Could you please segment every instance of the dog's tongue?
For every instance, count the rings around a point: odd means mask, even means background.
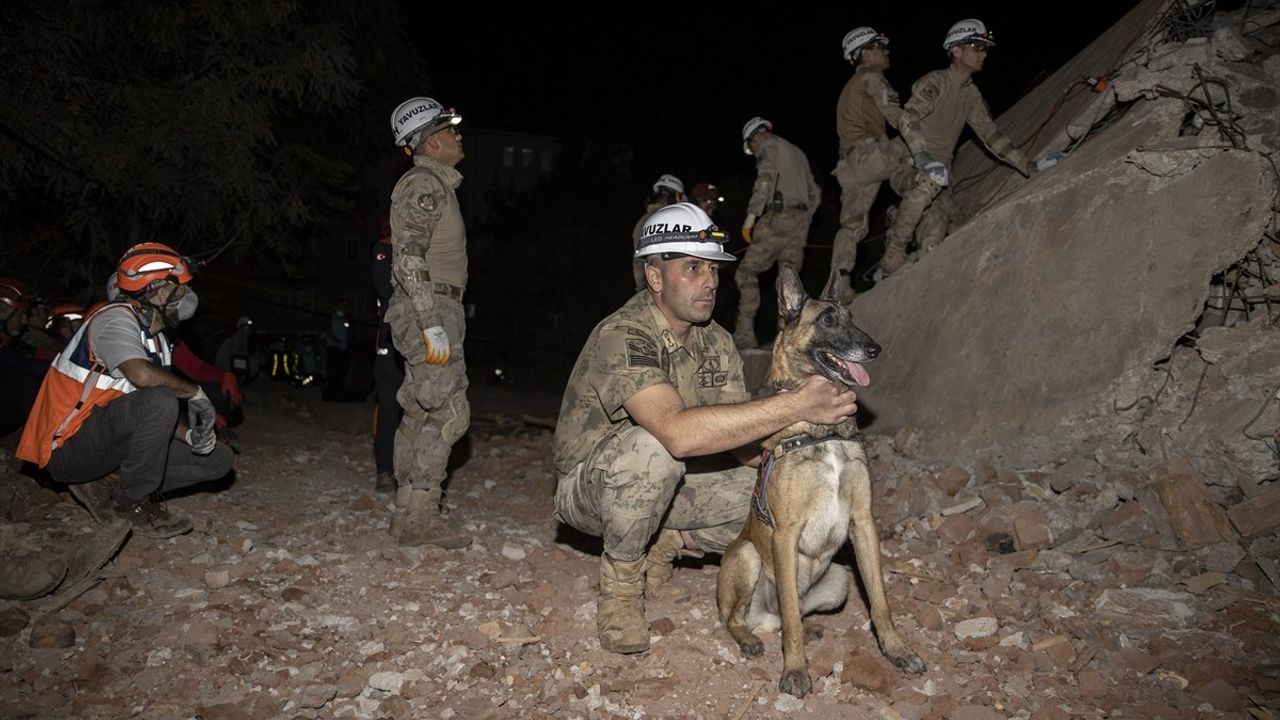
[[[857,385],[864,387],[869,386],[870,380],[869,375],[862,365],[849,361],[839,360],[846,373]]]

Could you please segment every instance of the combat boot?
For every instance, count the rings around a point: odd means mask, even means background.
[[[114,474],[101,479],[83,483],[69,484],[68,489],[72,496],[79,501],[96,521],[101,524],[111,524],[116,518],[113,508]]]
[[[400,546],[414,546],[428,544],[451,550],[465,548],[473,542],[471,536],[443,513],[440,504],[442,494],[440,488],[429,490],[413,490],[405,516],[401,525],[398,538]]]
[[[60,558],[44,559],[37,555],[25,555],[23,556],[7,556],[0,566],[4,568],[0,578],[0,599],[11,600],[32,600],[53,592],[61,583],[67,574],[67,564]]]
[[[644,595],[644,579],[645,557],[630,561],[615,560],[606,554],[601,555],[600,592],[597,605],[597,624],[598,638],[602,648],[616,653],[631,654],[644,652],[649,649],[649,626],[645,618]]]
[[[192,531],[193,525],[189,518],[172,515],[160,504],[150,501],[133,502],[128,501],[114,505],[113,511],[116,517],[125,519],[130,523],[134,532],[150,538],[163,539],[178,536]]]
[[[397,489],[397,484],[394,475],[391,471],[383,471],[376,474],[375,483],[375,491],[379,493],[395,493]]]
[[[645,560],[645,597],[650,600],[659,600],[674,601],[688,598],[690,594],[673,581],[674,572],[673,561],[683,554],[685,544],[680,531],[663,527],[659,532],[654,544],[650,547]]]

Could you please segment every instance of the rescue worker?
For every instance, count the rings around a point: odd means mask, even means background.
[[[72,303],[65,303],[54,306],[51,310],[48,328],[63,347],[79,328],[85,316],[85,310],[83,306]]]
[[[887,179],[895,192],[901,195],[909,185],[914,172],[906,147],[901,139],[889,139],[886,124],[898,131],[901,108],[898,95],[882,73],[890,67],[889,38],[871,27],[854,28],[843,37],[842,46],[844,58],[855,69],[839,96],[836,109],[836,128],[839,144],[839,156],[833,173],[841,187],[840,228],[833,241],[832,266],[838,270],[842,302],[849,302],[853,298],[852,273],[856,263],[857,244],[867,236],[869,224],[868,214],[876,199],[882,183]]]
[[[32,299],[24,284],[14,279],[0,278],[0,437],[6,436],[22,427],[28,416],[50,363],[50,359],[37,357],[33,347],[21,340],[28,328],[28,314]]]
[[[633,245],[633,256],[640,243],[642,230],[648,217],[657,210],[675,203],[685,201],[684,184],[679,178],[671,174],[662,174],[654,183],[647,199],[644,213],[637,221],[632,233]],[[632,267],[636,291],[642,290],[646,286],[641,266],[633,262]]]
[[[198,307],[198,297],[192,289],[184,297],[184,301],[179,307],[178,321],[167,326],[172,361],[171,366],[183,377],[194,382],[206,392],[223,424],[238,424],[243,418],[237,417],[232,421],[233,415],[242,403],[243,396],[236,376],[206,362],[197,356],[181,335],[180,325],[193,317]],[[118,273],[111,273],[106,284],[106,295],[108,302],[115,301],[120,295],[118,284]]]
[[[330,327],[325,336],[326,357],[325,355],[325,384],[322,394],[322,400],[340,402],[349,400],[346,388],[346,380],[350,370],[350,321],[347,314],[346,300],[340,300],[330,316]]]
[[[951,62],[949,67],[926,74],[913,85],[911,97],[904,107],[899,129],[911,153],[915,168],[914,185],[903,195],[894,221],[887,234],[882,269],[885,274],[896,272],[905,265],[907,244],[915,235],[922,254],[931,250],[943,240],[954,213],[954,202],[950,188],[952,162],[956,145],[966,123],[994,155],[1029,178],[1031,170],[1026,155],[996,127],[986,103],[971,77],[983,68],[989,49],[995,46],[993,36],[977,18],[956,22],[947,33],[943,45]]]
[[[555,433],[554,454],[558,478],[554,501],[558,519],[603,541],[596,628],[602,648],[619,653],[641,653],[649,648],[649,626],[645,618],[645,598],[671,594],[672,562],[678,556],[723,551],[738,535],[748,511],[756,472],[746,465],[758,464],[761,439],[795,422],[837,423],[856,412],[855,397],[847,388],[814,375],[794,390],[751,401],[745,385],[742,361],[727,331],[712,320],[721,264],[735,259],[722,249],[727,237],[697,205],[679,203],[657,211],[646,224],[636,258],[643,266],[647,286],[595,327],[578,357],[564,394]]]
[[[724,201],[716,185],[705,181],[701,181],[695,184],[690,194],[692,201],[714,220],[715,212]]]
[[[749,245],[734,275],[740,297],[733,339],[738,348],[755,348],[758,344],[754,329],[754,321],[760,302],[758,275],[776,263],[791,267],[798,273],[802,269],[806,241],[811,222],[821,200],[821,190],[813,178],[806,155],[798,147],[772,132],[772,123],[762,117],[753,117],[744,126],[742,133],[744,153],[755,156],[757,173],[742,230],[743,238]]]
[[[416,97],[402,103],[390,116],[395,142],[412,155],[413,165],[399,180],[391,196],[392,266],[394,289],[385,318],[392,328],[394,346],[405,357],[405,378],[397,396],[404,413],[395,438],[396,510],[389,530],[401,545],[431,544],[448,549],[466,548],[473,540],[460,524],[445,513],[442,502],[447,463],[453,444],[468,431],[470,417],[464,356],[465,312],[462,302],[467,279],[466,231],[455,190],[463,179],[455,167],[465,156],[458,125],[463,118],[429,97]]]
[[[217,350],[215,363],[217,367],[227,372],[235,374],[239,380],[246,381],[255,375],[257,368],[253,367],[254,363],[251,356],[250,343],[253,333],[253,320],[247,316],[238,317],[234,331],[224,339]]]
[[[191,531],[190,519],[172,516],[152,499],[155,495],[225,476],[232,468],[232,450],[216,441],[214,406],[202,389],[170,371],[171,349],[163,330],[177,326],[180,317],[194,312],[195,297],[190,288],[192,262],[162,243],[142,243],[127,250],[118,263],[117,277],[120,296],[92,314],[53,361],[25,427],[16,456],[49,470],[54,479],[70,486],[71,492],[101,524],[121,516],[131,522],[134,531],[152,537],[169,537]],[[107,474],[118,470],[119,481],[108,488]],[[186,418],[179,418],[179,400],[187,400]]]
[[[392,330],[385,318],[388,305],[393,293],[392,266],[392,235],[389,222],[384,221],[381,234],[373,247],[371,265],[374,286],[377,294],[377,314],[379,322],[375,342],[374,378],[377,403],[374,428],[375,488],[376,492],[395,493],[397,488],[394,470],[394,440],[403,413],[395,396],[404,380],[404,359],[396,350],[392,341]]]

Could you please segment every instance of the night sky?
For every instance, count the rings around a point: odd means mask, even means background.
[[[461,3],[417,4],[405,8],[428,63],[429,81],[421,91],[459,109],[471,125],[624,143],[642,149],[648,166],[671,169],[691,184],[697,176],[752,169],[751,161],[741,154],[740,133],[743,122],[757,113],[773,121],[776,132],[804,148],[819,174],[828,171],[835,161],[834,103],[851,70],[841,57],[841,38],[851,28],[868,24],[891,37],[892,66],[886,75],[905,100],[914,81],[924,73],[948,64],[941,42],[953,22],[968,17],[981,18],[994,33],[998,45],[977,80],[996,115],[1138,3],[1098,2],[1048,6],[1038,3],[873,2],[848,5],[750,4],[716,7],[709,4],[611,6],[594,11],[543,4],[499,15],[486,5]]]

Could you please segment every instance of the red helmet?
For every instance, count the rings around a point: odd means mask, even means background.
[[[720,195],[718,189],[715,185],[705,181],[699,181],[693,188],[691,192],[691,196],[695,201],[700,202],[713,199],[719,202],[723,202],[723,198]]]
[[[72,303],[66,303],[54,306],[49,313],[51,318],[66,317],[71,320],[75,320],[82,319],[85,314],[85,310],[83,306]]]
[[[116,277],[119,289],[124,292],[133,293],[148,289],[154,282],[171,280],[179,284],[189,283],[192,278],[191,261],[187,258],[183,257],[170,247],[161,243],[150,242],[136,245],[128,249],[119,261]]]
[[[30,308],[30,298],[24,284],[16,280],[8,278],[0,278],[0,301],[11,306],[17,310],[26,310]]]

